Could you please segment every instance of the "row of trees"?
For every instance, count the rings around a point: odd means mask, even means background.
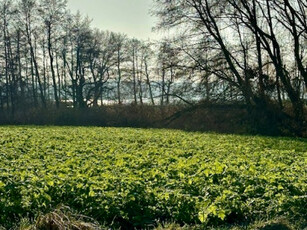
[[[203,80],[211,83],[215,78],[225,83],[230,90],[237,89],[250,109],[257,107],[264,110],[273,103],[279,104],[281,110],[289,100],[297,120],[304,121],[304,107],[306,103],[307,73],[307,13],[307,5],[305,0],[155,0],[156,5],[155,14],[159,16],[160,20],[158,27],[170,29],[174,28],[181,33],[181,49],[191,57],[196,68],[203,72]]]
[[[98,106],[104,103],[148,103],[170,103],[171,85],[175,80],[175,73],[168,71],[166,65],[173,58],[167,43],[160,44],[129,38],[125,35],[91,28],[90,19],[86,17],[82,17],[80,13],[72,14],[67,8],[66,0],[2,0],[0,4],[0,108],[9,110],[13,112],[19,108],[32,106],[39,107],[54,106],[58,108],[63,104],[70,105],[74,107]]]
[[[153,11],[160,19],[157,28],[171,30],[170,34],[174,34],[173,38],[156,42],[144,41],[129,38],[125,35],[91,28],[90,18],[82,17],[80,13],[72,14],[67,8],[66,0],[1,0],[0,8],[0,109],[14,111],[25,106],[43,107],[54,106],[58,108],[64,104],[75,107],[99,106],[106,103],[166,104],[179,100],[189,104],[201,100],[209,101],[216,100],[244,101],[249,109],[258,108],[265,110],[273,104],[277,104],[281,110],[290,101],[297,120],[304,121],[304,107],[306,103],[307,73],[307,60],[306,56],[307,40],[306,3],[302,0],[157,0]]]

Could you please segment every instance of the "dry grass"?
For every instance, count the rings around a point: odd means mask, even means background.
[[[28,220],[25,219],[21,221],[18,227],[14,228],[14,230],[99,230],[110,230],[114,228],[110,228],[100,226],[92,219],[81,215],[77,215],[72,213],[69,208],[65,207],[61,207],[46,215],[42,216],[37,219],[36,223],[30,224]],[[269,221],[258,221],[254,223],[247,226],[241,226],[237,225],[235,226],[207,227],[199,225],[197,226],[181,226],[175,223],[169,223],[159,224],[154,230],[216,230],[302,230],[298,228],[293,226],[285,219],[280,219]],[[5,229],[0,227],[0,230],[5,230]],[[307,228],[303,229],[307,230]]]
[[[97,230],[102,228],[96,221],[91,218],[78,214],[74,213],[69,207],[64,206],[60,206],[60,207],[49,213],[45,215],[38,217],[34,224],[31,224],[26,220],[21,221],[20,225],[15,229],[19,230]]]

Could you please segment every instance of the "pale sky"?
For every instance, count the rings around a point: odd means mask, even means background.
[[[82,15],[86,16],[87,14],[92,20],[92,26],[104,30],[109,30],[115,32],[119,32],[127,34],[130,37],[147,40],[148,38],[153,39],[159,39],[159,34],[152,32],[152,28],[155,24],[156,19],[152,16],[151,16],[149,12],[152,6],[152,0],[68,0],[68,8],[73,12],[80,11]]]

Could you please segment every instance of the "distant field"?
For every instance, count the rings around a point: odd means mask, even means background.
[[[34,218],[39,214],[48,212],[60,204],[68,206],[80,213],[91,217],[104,224],[130,228],[135,227],[153,226],[158,220],[183,224],[201,224],[215,226],[226,223],[238,223],[263,219],[267,220],[282,217],[295,221],[307,219],[307,140],[300,139],[192,133],[180,131],[167,130],[115,128],[47,127],[0,127],[0,226],[9,227],[21,217]]]

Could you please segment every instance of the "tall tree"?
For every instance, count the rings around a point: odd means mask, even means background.
[[[67,0],[41,0],[39,10],[44,23],[47,34],[47,45],[49,57],[51,71],[53,84],[54,94],[54,98],[56,103],[56,107],[59,108],[59,95],[56,77],[56,74],[54,65],[54,61],[55,57],[54,56],[55,48],[56,44],[55,44],[58,39],[57,36],[62,36],[55,33],[58,31],[64,17],[67,3]]]

